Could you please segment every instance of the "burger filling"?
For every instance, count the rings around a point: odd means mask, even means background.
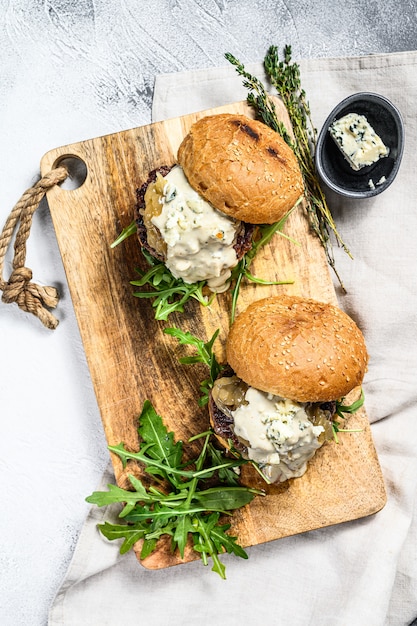
[[[227,282],[231,275],[231,269],[237,264],[238,260],[234,246],[242,223],[216,210],[212,205],[204,200],[189,184],[180,166],[176,166],[164,177],[158,174],[155,182],[148,186],[145,196],[146,207],[143,213],[144,222],[147,229],[148,244],[164,257],[166,266],[176,278],[181,278],[187,283],[194,283],[204,280],[213,292],[221,292],[227,289]]]
[[[324,405],[297,402],[264,392],[248,386],[236,376],[218,378],[213,388],[213,400],[218,408],[233,419],[233,434],[243,446],[245,456],[258,463],[267,480],[271,482],[282,482],[288,479],[302,476],[306,472],[308,462],[325,441],[332,437],[330,413]]]

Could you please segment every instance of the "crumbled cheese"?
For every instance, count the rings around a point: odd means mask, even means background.
[[[167,246],[166,265],[174,276],[182,279],[187,283],[195,283],[205,279],[211,291],[220,292],[227,289],[227,282],[231,275],[231,270],[238,262],[234,244],[241,223],[216,210],[197,193],[189,184],[181,167],[176,166],[165,177],[166,182],[160,201],[162,208],[160,214],[152,218],[152,222],[158,229]]]
[[[330,134],[346,159],[354,170],[358,171],[363,167],[373,164],[381,158],[389,155],[389,148],[385,146],[381,139],[368,122],[365,116],[354,113],[350,113],[335,121],[329,128]]]
[[[376,186],[382,185],[385,181],[386,183],[386,178],[387,177],[383,176],[378,180],[379,181],[375,184],[372,179],[369,179],[368,184],[369,188],[373,190],[377,187]]]
[[[250,386],[245,395],[245,403],[232,412],[234,423],[234,431],[236,435],[248,448],[248,457],[258,463],[266,478],[272,482],[282,482],[290,478],[303,476],[307,468],[307,463],[321,445],[318,439],[320,435],[325,429],[321,426],[314,426],[309,419],[302,404],[257,390]]]

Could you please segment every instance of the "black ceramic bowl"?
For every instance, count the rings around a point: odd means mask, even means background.
[[[361,91],[346,98],[335,107],[326,120],[319,134],[316,147],[315,161],[318,173],[327,186],[338,194],[353,198],[365,198],[374,196],[385,190],[393,181],[398,171],[403,153],[404,141],[404,128],[401,116],[397,109],[391,102],[381,95]],[[389,149],[389,155],[380,159],[376,162],[357,171],[352,168],[329,133],[329,128],[334,121],[349,113],[356,113],[365,116],[372,127]]]

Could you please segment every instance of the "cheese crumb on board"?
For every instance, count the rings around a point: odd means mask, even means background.
[[[389,155],[389,148],[385,146],[381,138],[377,135],[365,116],[354,113],[350,113],[335,121],[329,128],[330,134],[353,170],[358,171],[363,167],[373,164],[381,158]]]

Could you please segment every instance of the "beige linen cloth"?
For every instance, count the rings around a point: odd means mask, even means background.
[[[93,507],[81,533],[68,571],[50,612],[49,626],[144,624],[182,626],[193,623],[238,625],[251,623],[298,626],[405,626],[417,619],[417,383],[417,201],[417,51],[355,58],[308,59],[300,61],[302,82],[310,103],[315,126],[319,128],[332,108],[344,97],[357,91],[372,91],[385,95],[397,105],[405,121],[406,141],[402,165],[396,180],[385,193],[368,200],[350,201],[329,193],[329,199],[339,230],[353,253],[353,261],[336,248],[336,263],[349,294],[339,296],[340,305],[355,318],[363,330],[371,357],[365,384],[366,404],[388,494],[386,507],[374,516],[249,548],[249,561],[225,555],[228,579],[224,581],[199,562],[160,571],[145,571],[132,554],[119,556],[117,543],[106,542],[96,530],[96,523],[108,518],[109,512]],[[232,66],[157,77],[153,109],[154,121],[245,99],[246,92]],[[262,64],[250,64],[246,68],[263,78]],[[109,469],[99,489],[114,479]],[[340,495],[343,499],[343,484],[339,484]]]

